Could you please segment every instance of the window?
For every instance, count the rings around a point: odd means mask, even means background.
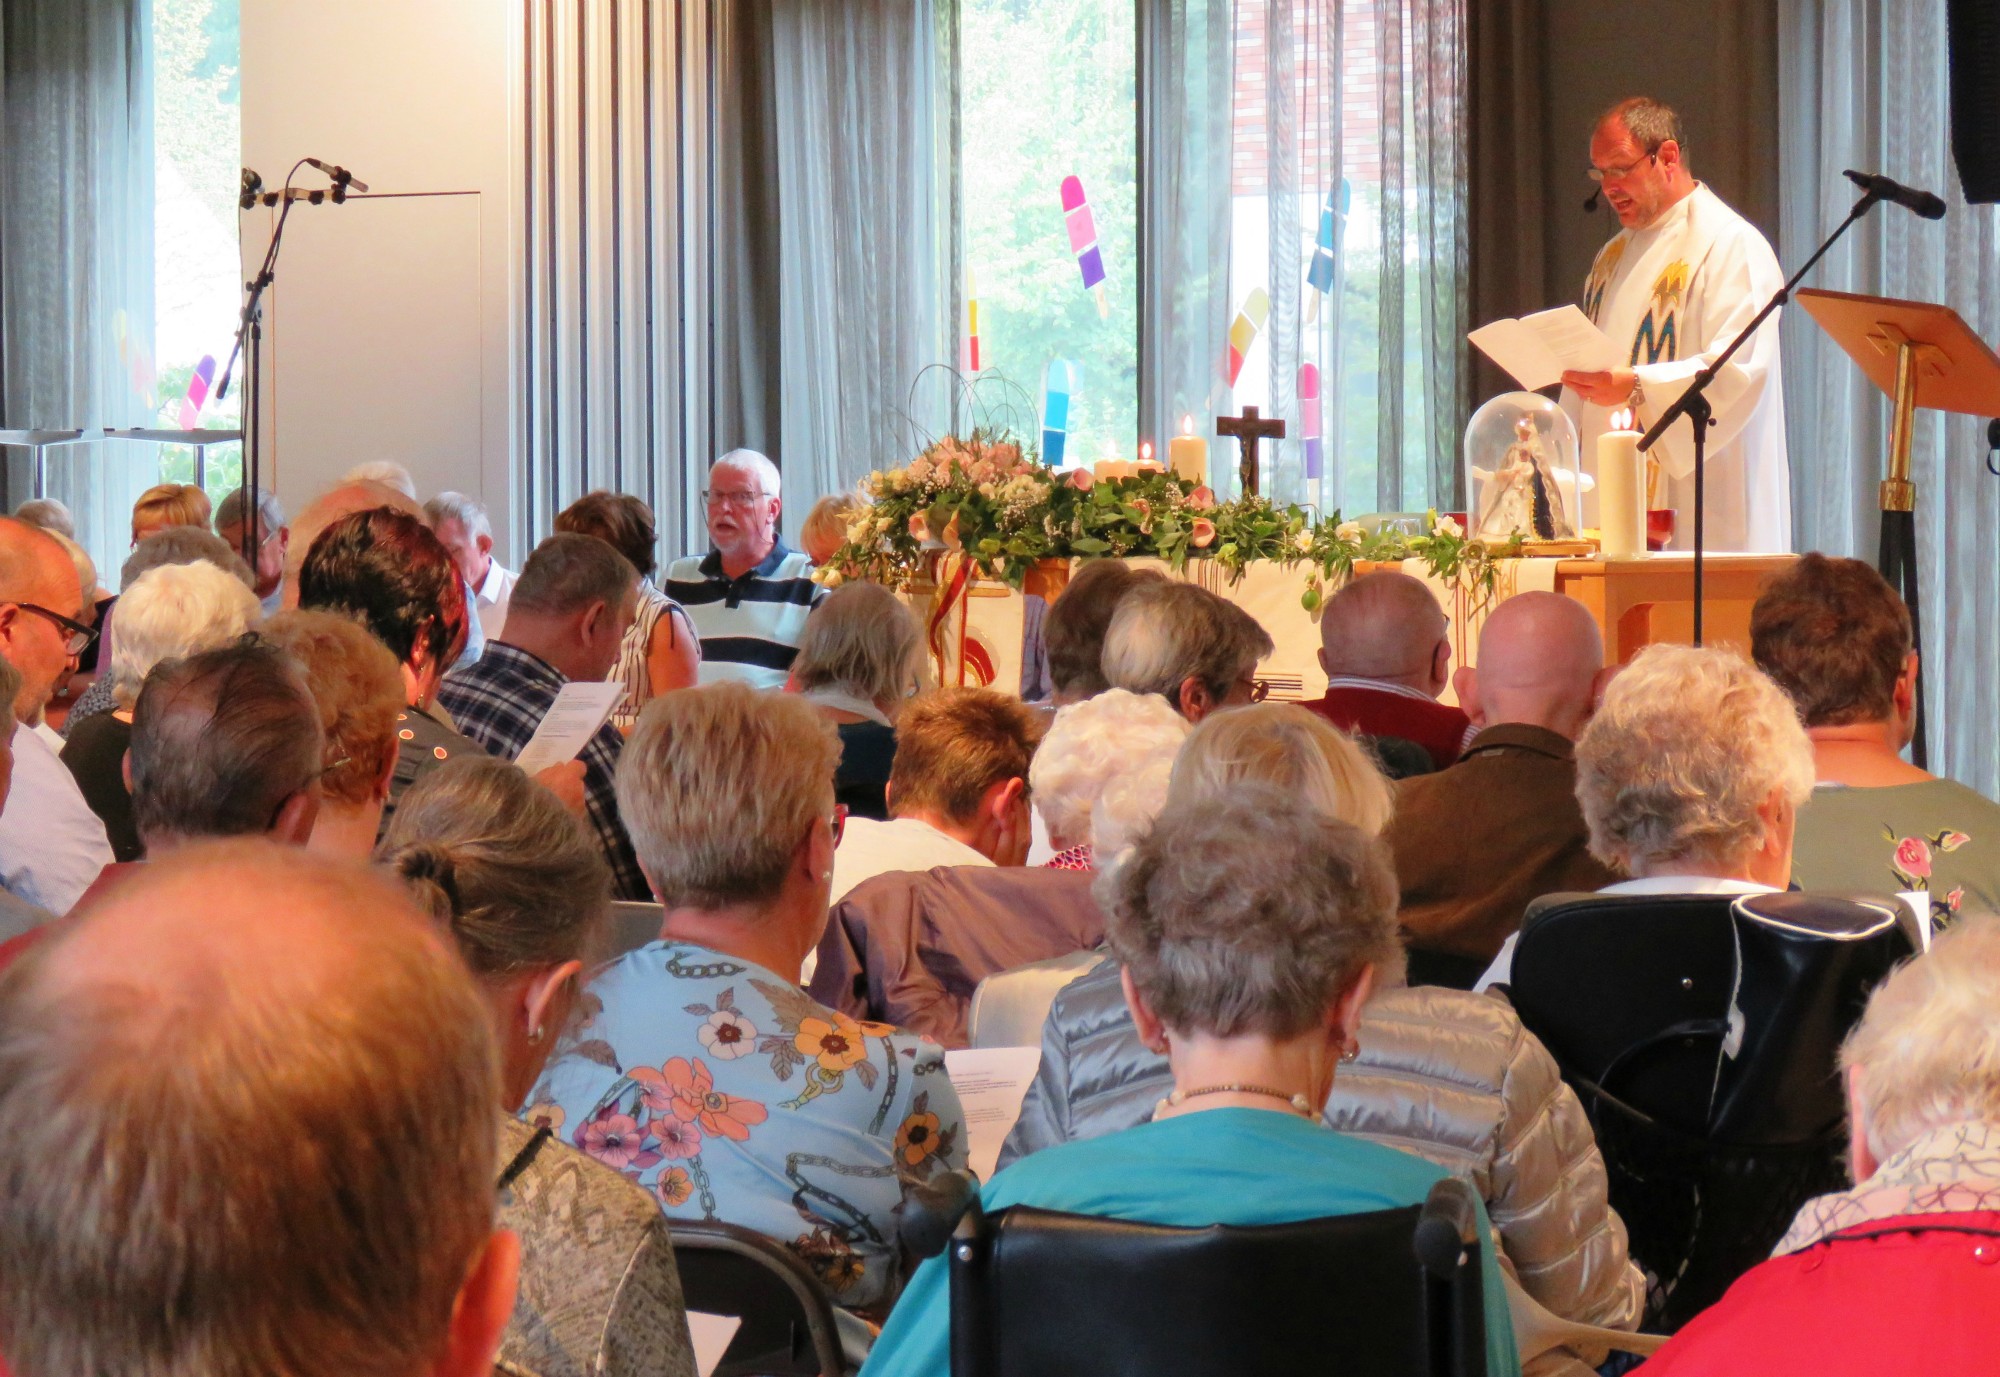
[[[242,289],[237,224],[240,157],[239,0],[154,0],[155,286],[158,428],[236,428],[240,422],[238,387],[219,403],[211,393],[229,359]],[[230,444],[208,448],[205,485],[216,500],[239,484],[240,446]],[[194,449],[189,446],[161,446],[159,450],[160,481],[196,482]],[[199,371],[208,375],[201,407],[192,406],[189,387]]]
[[[1135,457],[1138,440],[1137,360],[1138,296],[1134,6],[1130,0],[963,0],[961,11],[961,240],[970,299],[976,301],[980,373],[1021,388],[1015,409],[1040,417],[1050,363],[1067,363],[1070,401],[1064,463]],[[1087,217],[1066,215],[1063,195],[1069,177],[1081,188]],[[1089,289],[1079,259],[1094,245],[1104,280]],[[989,406],[1006,405],[989,382],[980,395]]]

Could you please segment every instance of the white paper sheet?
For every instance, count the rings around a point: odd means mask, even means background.
[[[1534,390],[1560,383],[1563,371],[1603,371],[1619,365],[1617,350],[1608,337],[1573,304],[1515,319],[1499,320],[1471,332],[1467,338],[1527,389]]]
[[[516,762],[529,775],[575,759],[612,712],[625,692],[623,684],[603,681],[571,681],[564,686]]]
[[[1025,1094],[1039,1067],[1040,1047],[1007,1047],[945,1051],[946,1070],[963,1108],[970,1167],[982,1182],[992,1179],[1000,1149],[1018,1119]]]
[[[688,1311],[687,1318],[694,1351],[695,1364],[699,1377],[710,1377],[720,1364],[735,1334],[742,1322],[739,1317]]]

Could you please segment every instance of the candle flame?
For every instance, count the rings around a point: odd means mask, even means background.
[[[1182,433],[1185,436],[1193,436],[1193,423],[1191,415],[1184,415]]]
[[[1139,448],[1139,456],[1142,463],[1151,462],[1155,448],[1150,441],[1142,441]]]
[[[1636,430],[1634,412],[1630,409],[1621,409],[1612,412],[1609,422],[1610,429],[1614,431],[1628,432]]]

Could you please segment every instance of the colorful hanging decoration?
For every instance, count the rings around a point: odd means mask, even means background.
[[[978,373],[981,368],[978,304],[976,282],[972,275],[968,272],[967,283],[963,370],[968,373]]]
[[[1071,175],[1064,178],[1060,187],[1061,201],[1072,250],[1076,256],[1084,288],[1094,293],[1101,317],[1108,318],[1109,308],[1105,285],[1106,276],[1093,215],[1079,177]]]
[[[1305,322],[1310,323],[1316,319],[1323,299],[1335,290],[1337,267],[1335,254],[1337,222],[1344,223],[1350,208],[1351,187],[1344,177],[1338,187],[1338,206],[1336,210],[1336,193],[1330,190],[1324,199],[1314,252],[1307,274],[1307,284],[1312,293],[1307,302]]]
[[[1263,287],[1251,289],[1230,327],[1228,338],[1227,379],[1232,389],[1237,383],[1247,356],[1268,316],[1270,298]]]
[[[1041,457],[1044,463],[1052,467],[1060,467],[1065,459],[1067,436],[1067,424],[1072,394],[1073,378],[1072,366],[1065,360],[1057,359],[1050,362],[1046,371],[1043,411]]]
[[[212,385],[216,367],[214,356],[204,355],[195,368],[179,411],[178,420],[179,427],[184,430],[192,429],[196,426]]]
[[[121,308],[114,312],[112,327],[116,352],[121,364],[126,370],[134,394],[144,399],[150,409],[157,377],[154,361],[150,354],[132,333],[128,316],[125,310]]]
[[[1308,481],[1318,481],[1323,475],[1323,459],[1321,381],[1318,365],[1308,362],[1301,365],[1298,371],[1297,392],[1301,408],[1301,431],[1305,476]]]

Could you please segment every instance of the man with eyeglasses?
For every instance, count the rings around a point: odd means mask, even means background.
[[[807,618],[825,591],[810,579],[813,565],[807,554],[787,548],[776,532],[781,509],[779,470],[765,455],[740,448],[723,455],[712,465],[704,498],[711,550],[706,556],[677,559],[668,568],[665,592],[686,609],[702,642],[701,684],[738,680],[762,688],[780,688],[787,680]]]
[[[38,719],[58,684],[96,634],[81,622],[82,592],[73,563],[60,545],[46,533],[11,518],[0,518],[0,654],[21,674],[21,687],[12,704],[13,784],[0,818],[0,883],[11,895],[56,914],[65,913],[113,859],[104,825],[86,803],[75,779],[54,750],[24,724]]]
[[[1763,234],[1690,174],[1680,119],[1671,108],[1649,98],[1632,98],[1613,106],[1598,122],[1590,142],[1590,173],[1624,228],[1596,256],[1580,303],[1627,361],[1606,371],[1564,373],[1563,405],[1577,425],[1586,465],[1594,463],[1595,443],[1620,408],[1637,412],[1634,428],[1643,430],[1676,401],[1693,377],[1711,363],[1783,283],[1783,271]],[[1786,552],[1791,546],[1790,485],[1782,399],[1778,314],[1774,314],[1745,345],[1707,394],[1715,410],[1706,450],[1706,546],[1713,551]],[[1661,463],[1655,506],[1678,510],[1677,545],[1687,545],[1693,526],[1693,443],[1690,425],[1683,419],[1649,453]],[[1592,499],[1586,498],[1586,524],[1595,524]]]

